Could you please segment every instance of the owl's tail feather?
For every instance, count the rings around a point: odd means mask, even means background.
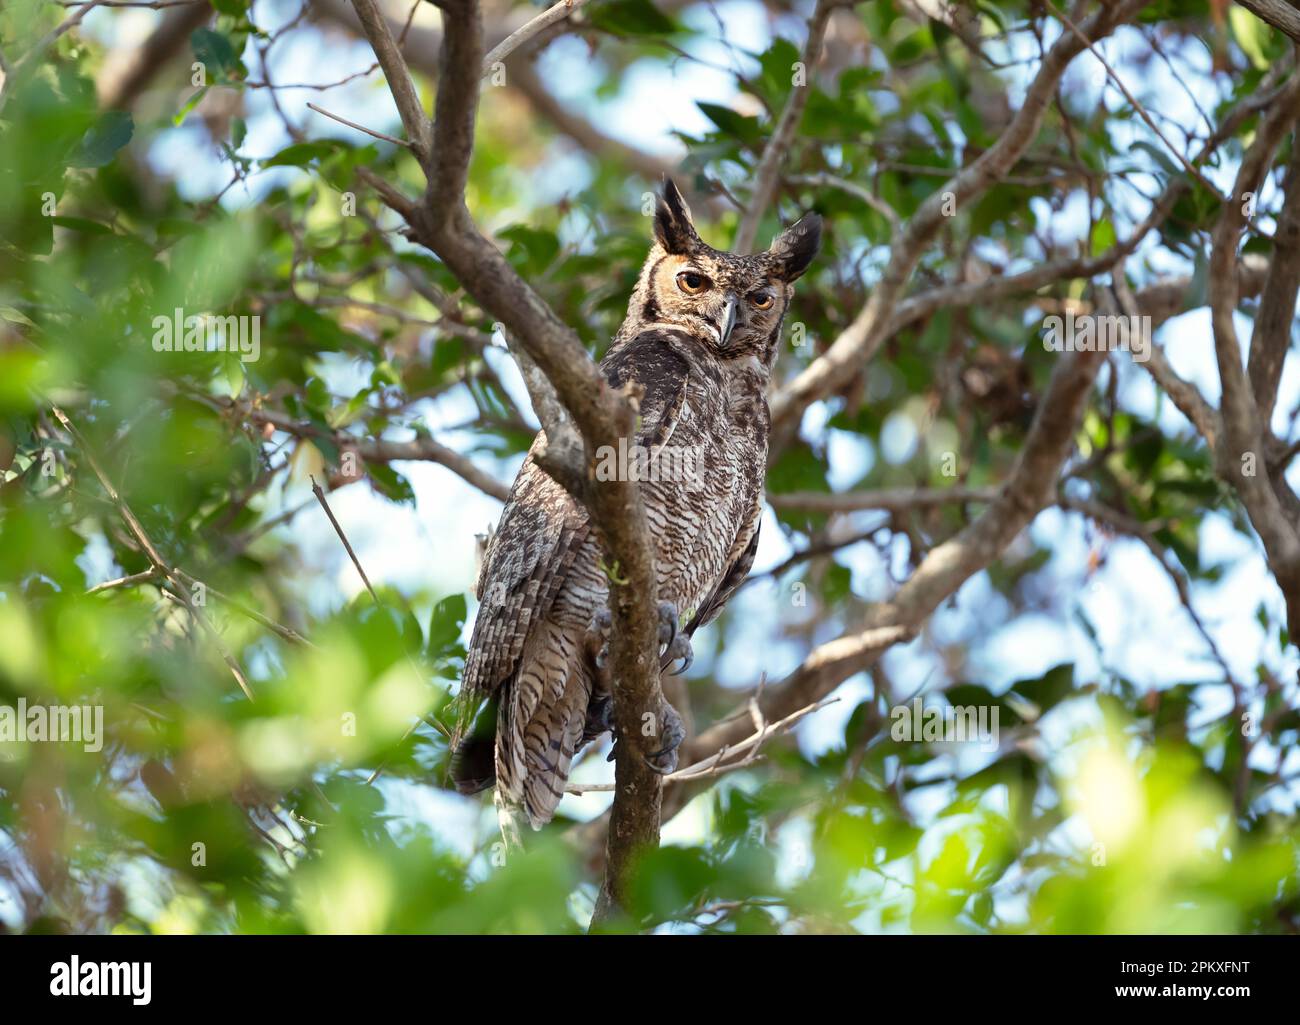
[[[491,787],[495,781],[495,758],[494,753],[497,716],[496,701],[491,701],[483,709],[476,709],[478,717],[462,715],[452,739],[448,775],[456,790],[463,794],[474,794]]]
[[[531,635],[521,658],[520,671],[501,702],[496,744],[496,775],[498,790],[506,804],[522,811],[533,829],[539,829],[551,819],[564,793],[573,757],[582,742],[592,684],[586,652],[572,631],[546,621]]]
[[[459,793],[468,795],[478,793],[492,786],[495,781],[494,737],[482,738],[471,736],[462,740],[451,754],[449,774],[454,787]]]

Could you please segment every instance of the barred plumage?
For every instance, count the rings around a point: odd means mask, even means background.
[[[600,367],[615,387],[634,382],[643,389],[638,436],[631,447],[651,476],[640,485],[656,552],[658,597],[683,616],[685,638],[718,615],[750,569],[757,544],[770,421],[766,393],[793,282],[805,271],[820,245],[820,219],[811,214],[780,235],[766,253],[740,257],[711,249],[698,237],[681,193],[668,181],[655,216],[655,240],[629,304],[629,313]],[[608,728],[611,684],[603,670],[596,622],[607,601],[607,581],[600,567],[601,552],[582,508],[535,463],[531,451],[519,473],[484,559],[477,590],[481,602],[462,681],[461,714],[454,743],[452,775],[458,789],[471,793],[496,783],[504,813],[539,827],[554,816],[576,750]],[[495,715],[473,717],[484,699],[495,701]],[[675,753],[666,747],[661,772],[675,764]]]

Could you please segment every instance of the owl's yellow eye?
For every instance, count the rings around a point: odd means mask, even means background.
[[[766,310],[771,308],[774,303],[774,296],[770,293],[762,292],[752,294],[748,297],[752,306],[759,310]]]
[[[698,272],[689,270],[678,273],[676,280],[679,288],[685,293],[694,295],[703,292],[710,284],[709,279]]]

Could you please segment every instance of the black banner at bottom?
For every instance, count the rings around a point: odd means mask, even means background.
[[[1109,1006],[1216,1013],[1293,1004],[1300,946],[1287,937],[978,937],[944,936],[706,937],[257,937],[28,936],[0,941],[0,978],[8,1007],[122,1014],[252,1011],[280,993],[294,1011],[377,1012],[482,1004],[495,1015],[581,990],[606,996],[611,1009],[644,986],[647,1009],[662,1005],[665,989],[681,988],[674,1014],[707,1013],[721,1004],[731,1016],[749,1006],[771,1017],[771,995],[783,990],[800,1002],[834,998],[839,1015],[860,1002],[863,1009],[897,1004],[919,1013],[954,1010],[1011,1010],[1037,998],[1071,1010]]]

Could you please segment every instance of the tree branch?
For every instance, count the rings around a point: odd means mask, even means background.
[[[1224,206],[1214,230],[1208,272],[1210,310],[1222,393],[1221,410],[1223,429],[1215,460],[1219,474],[1234,486],[1261,541],[1268,562],[1286,601],[1291,636],[1300,636],[1300,539],[1284,510],[1267,465],[1266,432],[1242,363],[1242,354],[1233,319],[1239,299],[1237,245],[1248,220],[1246,195],[1257,193],[1271,165],[1274,152],[1300,112],[1300,74],[1293,74],[1277,104],[1266,111],[1240,164],[1229,202]]]
[[[393,35],[375,0],[353,0],[353,6],[383,71],[411,146],[424,166],[429,160],[429,120],[422,106],[407,66],[399,51]]]
[[[980,195],[1006,175],[1035,138],[1067,67],[1084,48],[1085,41],[1103,38],[1144,6],[1145,0],[1122,0],[1095,13],[1082,27],[1082,39],[1068,32],[1062,34],[1044,57],[1019,110],[995,143],[925,200],[895,242],[886,269],[858,316],[827,350],[778,393],[772,404],[773,433],[780,439],[795,429],[805,407],[846,384],[872,357],[887,336],[893,312],[926,246],[942,225],[950,202],[960,207]]]
[[[818,0],[809,24],[809,34],[801,57],[805,78],[803,84],[793,84],[788,100],[766,145],[754,174],[754,184],[749,203],[739,223],[732,248],[737,253],[748,253],[752,249],[762,217],[773,200],[780,178],[781,163],[792,142],[813,87],[814,69],[820,59],[823,42],[831,12],[845,0]]]
[[[611,157],[651,181],[656,181],[674,169],[672,162],[636,148],[605,134],[591,122],[563,106],[545,86],[529,61],[539,41],[535,36],[527,45],[515,51],[508,60],[507,85],[519,92],[538,115],[579,146],[594,155]],[[435,30],[416,27],[409,31],[400,49],[410,66],[436,79],[439,71],[438,57],[442,44],[442,34]],[[355,31],[363,30],[346,0],[314,0],[314,14],[321,19]],[[487,43],[497,46],[526,22],[519,20],[514,10],[492,25],[487,35]],[[401,31],[402,25],[389,17],[390,32]]]
[[[1300,12],[1294,3],[1290,3],[1285,0],[1237,0],[1238,4],[1265,22],[1273,26],[1296,42],[1300,44]]]
[[[355,451],[363,462],[422,461],[439,463],[484,493],[503,502],[508,498],[509,490],[507,486],[478,467],[472,460],[430,437],[419,437],[409,440],[372,439],[358,437],[343,431],[329,431],[316,424],[297,421],[286,413],[270,409],[253,407],[235,400],[223,400],[191,393],[191,397],[221,412],[244,418],[253,423],[269,425],[275,429],[306,440],[326,439],[341,449]]]
[[[1248,373],[1262,428],[1267,431],[1275,404],[1284,362],[1290,346],[1300,284],[1300,139],[1293,135],[1290,161],[1285,186],[1285,200],[1274,232],[1270,268],[1253,329],[1248,362]]]
[[[482,62],[482,75],[489,75],[498,64],[502,64],[516,50],[546,29],[566,19],[591,0],[558,0],[560,1],[513,32],[509,36],[487,53]]]
[[[871,510],[887,511],[895,513],[942,505],[992,501],[999,492],[998,488],[954,486],[941,488],[902,488],[839,492],[792,492],[767,495],[768,504],[777,509],[793,509],[821,513],[842,513]]]

